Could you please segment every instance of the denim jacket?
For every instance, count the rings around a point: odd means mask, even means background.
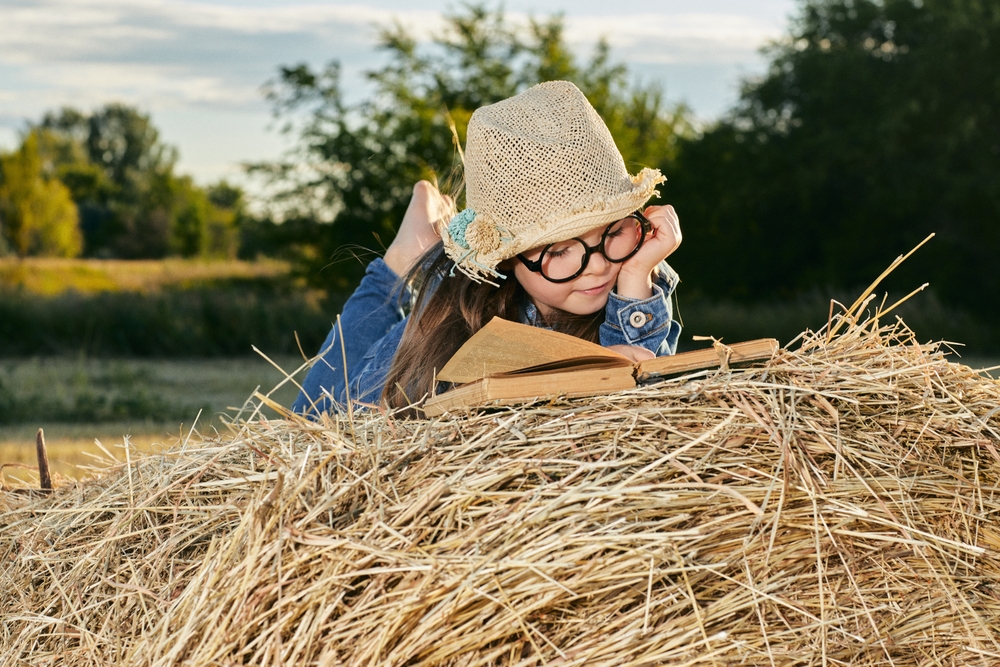
[[[308,372],[299,395],[292,407],[293,411],[304,414],[340,409],[349,396],[352,401],[378,403],[391,363],[402,337],[407,318],[403,308],[410,301],[408,292],[398,289],[398,276],[379,258],[370,263],[359,286],[346,303],[340,317],[341,338],[335,325],[321,348],[320,355]],[[600,344],[604,346],[621,345],[641,346],[661,357],[675,353],[681,327],[672,317],[671,294],[680,280],[675,272],[664,262],[659,265],[651,297],[643,300],[629,299],[611,292],[606,306],[605,319],[599,330]],[[521,323],[542,327],[536,307],[529,304],[521,313]]]

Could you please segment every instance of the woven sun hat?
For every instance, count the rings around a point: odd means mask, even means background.
[[[577,237],[640,209],[656,192],[656,185],[666,180],[657,169],[644,168],[635,176],[630,175],[608,129],[592,105],[574,84],[562,80],[539,84],[511,98],[477,109],[469,121],[465,154],[466,206],[440,231],[445,249],[460,271],[477,281],[503,276],[495,270],[499,263],[531,248]]]

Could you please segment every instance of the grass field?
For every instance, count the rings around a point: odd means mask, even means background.
[[[265,395],[285,377],[261,358],[210,360],[115,360],[50,358],[20,360],[0,360],[0,379],[9,403],[0,418],[0,464],[35,465],[35,433],[43,427],[53,470],[60,476],[78,478],[88,473],[77,466],[94,464],[94,456],[107,457],[95,440],[123,461],[125,437],[136,450],[175,445],[193,428],[203,434],[226,431],[224,422],[234,416],[258,387]],[[10,465],[2,470],[3,480],[36,480],[35,472]],[[282,405],[290,405],[298,391],[290,382],[273,393],[272,398]],[[274,360],[285,369],[294,370],[302,360],[285,356]]]
[[[71,291],[87,294],[103,292],[135,292],[150,293],[166,288],[189,288],[220,281],[238,281],[279,279],[288,276],[289,268],[287,263],[274,260],[246,261],[212,261],[177,259],[155,260],[114,260],[39,258],[17,259],[0,257],[0,285],[8,289],[16,287],[38,295],[52,296]]]

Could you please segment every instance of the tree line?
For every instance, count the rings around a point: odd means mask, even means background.
[[[812,290],[850,290],[866,284],[892,260],[934,231],[938,238],[894,274],[891,284],[904,291],[928,280],[941,301],[1000,325],[1000,273],[992,268],[1000,239],[1000,5],[973,0],[801,0],[785,35],[767,48],[768,69],[762,76],[744,81],[738,103],[718,121],[700,127],[686,106],[668,103],[660,85],[635,81],[602,42],[584,59],[569,50],[560,15],[516,24],[501,11],[473,3],[445,16],[443,31],[424,44],[399,23],[382,28],[379,42],[388,64],[368,74],[370,96],[357,103],[344,98],[337,62],[318,70],[304,64],[284,66],[265,90],[277,117],[295,148],[282,159],[249,167],[270,194],[267,213],[254,219],[241,213],[238,190],[201,190],[171,173],[172,155],[159,144],[148,118],[136,113],[135,139],[116,143],[102,127],[116,127],[112,106],[89,117],[65,111],[42,121],[35,130],[42,175],[52,216],[69,215],[52,177],[64,185],[80,215],[84,254],[126,256],[201,253],[228,229],[220,210],[239,220],[241,253],[284,254],[314,286],[346,292],[358,281],[368,258],[389,244],[416,180],[427,177],[457,195],[461,184],[459,145],[472,111],[545,80],[569,79],[583,89],[608,125],[631,170],[658,166],[668,177],[661,199],[676,205],[685,227],[685,243],[672,260],[684,279],[684,296],[745,302],[789,300]],[[6,156],[0,210],[10,239],[10,192],[17,177]]]
[[[669,198],[676,200],[688,223],[683,252],[678,254],[677,265],[704,294],[738,300],[785,298],[817,287],[852,287],[867,284],[898,255],[907,252],[933,231],[937,236],[889,279],[899,293],[927,282],[943,302],[1000,325],[1000,273],[994,267],[1000,247],[1000,3],[973,0],[807,0],[786,37],[769,50],[770,65],[766,75],[745,85],[738,105],[723,120],[697,137],[683,140],[676,160],[666,166]]]
[[[177,150],[163,143],[149,116],[130,106],[114,103],[88,113],[71,108],[49,113],[28,128],[18,149],[0,156],[0,254],[139,259],[172,256],[195,257],[235,257],[238,250],[240,221],[244,215],[242,190],[223,181],[207,187],[200,187],[188,176],[175,173]]]

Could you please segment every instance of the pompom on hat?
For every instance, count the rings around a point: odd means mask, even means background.
[[[630,175],[606,125],[580,90],[571,82],[553,81],[539,84],[511,98],[475,110],[468,125],[465,158],[466,198],[468,208],[456,214],[441,232],[445,250],[456,263],[456,268],[477,281],[503,276],[495,269],[500,262],[537,246],[577,237],[636,211],[655,194],[655,187],[666,180],[657,169],[643,168],[635,177]]]

